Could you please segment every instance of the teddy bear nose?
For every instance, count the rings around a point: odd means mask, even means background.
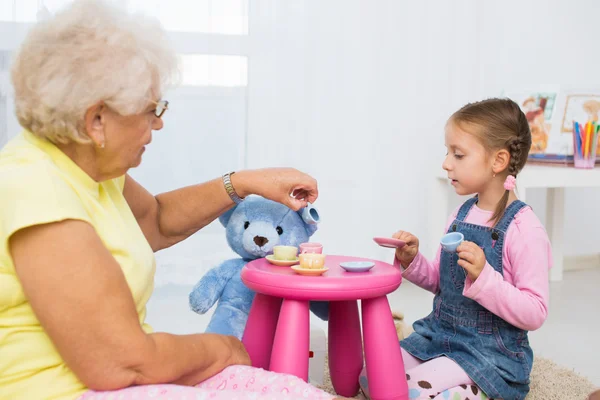
[[[268,239],[264,237],[260,236],[255,236],[254,239],[255,244],[261,247],[267,243],[268,243]]]

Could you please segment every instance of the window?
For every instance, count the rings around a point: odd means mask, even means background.
[[[180,31],[235,35],[248,35],[248,0],[125,0],[131,10],[138,10],[158,18],[166,29],[172,31]]]
[[[123,0],[118,4],[124,4],[129,10],[141,12],[158,18],[166,29],[170,31],[178,31],[232,35],[248,35],[248,0]],[[52,14],[72,1],[69,0],[1,0],[0,5],[0,21],[23,22],[33,22],[37,20],[37,11],[45,6]]]
[[[182,85],[187,86],[211,86],[234,87],[243,87],[247,86],[247,57],[241,56],[209,55],[195,54],[180,55],[182,78]]]
[[[71,2],[69,0],[0,0],[0,21],[23,22],[33,22],[37,20],[37,16],[38,10],[45,6],[50,12],[56,12],[59,8]]]
[[[122,4],[131,11],[138,11],[159,18],[174,41],[177,51],[181,53],[182,86],[200,86],[243,87],[247,86],[247,68],[248,61],[243,48],[248,30],[248,0],[122,0]],[[0,21],[23,23],[35,22],[38,18],[37,12],[45,7],[53,14],[70,3],[73,0],[0,0]],[[0,72],[0,89],[4,88],[2,77]],[[229,55],[218,55],[221,51]]]

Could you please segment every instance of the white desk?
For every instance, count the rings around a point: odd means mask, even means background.
[[[552,245],[553,259],[553,267],[550,271],[550,281],[562,281],[564,257],[563,253],[564,209],[564,189],[578,187],[600,187],[600,167],[588,170],[556,165],[527,164],[518,176],[516,181],[517,185],[516,190],[519,198],[526,203],[527,190],[531,188],[547,188],[546,228]],[[446,171],[440,170],[436,176],[436,181],[433,187],[432,196],[441,207],[432,207],[430,220],[431,248],[437,249],[439,244],[439,238],[445,227],[445,223],[451,211],[448,207],[448,200],[450,195],[454,190],[447,177]]]

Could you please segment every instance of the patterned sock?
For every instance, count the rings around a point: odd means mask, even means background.
[[[433,398],[435,400],[487,400],[489,399],[484,392],[479,389],[476,385],[461,385],[444,391]]]
[[[440,357],[417,365],[407,371],[406,377],[409,391],[409,399],[416,399],[457,400],[485,400],[489,398],[479,389],[462,369],[453,361],[445,357]],[[364,368],[359,377],[359,384],[365,396],[369,399],[369,383],[366,375],[366,371]]]

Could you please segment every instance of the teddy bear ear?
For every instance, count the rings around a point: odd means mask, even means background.
[[[228,227],[227,226],[232,215],[235,210],[236,210],[237,206],[236,204],[236,206],[232,208],[223,214],[219,217],[219,220],[224,227]]]

